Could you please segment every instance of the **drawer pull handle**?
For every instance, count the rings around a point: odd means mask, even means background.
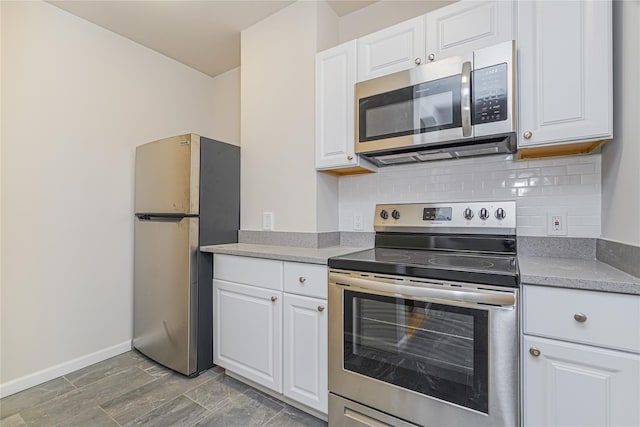
[[[277,298],[276,296],[272,296],[271,299],[272,302],[274,302],[278,299]]]
[[[579,313],[581,312],[574,314],[574,319],[578,322],[583,323],[587,321],[587,316],[583,313]]]
[[[537,348],[535,347],[531,347],[529,350],[529,352],[532,356],[537,357],[539,357],[541,355],[541,351]]]
[[[306,280],[306,278],[302,276],[299,277],[299,281],[302,285]]]
[[[325,307],[320,305],[317,308],[317,309],[319,312],[323,312],[325,309]]]

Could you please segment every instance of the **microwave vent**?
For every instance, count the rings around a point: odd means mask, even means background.
[[[455,154],[456,157],[463,157],[476,156],[485,155],[496,154],[500,153],[500,149],[494,145],[490,147],[481,148],[477,149],[473,149],[462,151],[456,151]]]
[[[415,157],[421,161],[427,161],[438,160],[449,159],[453,157],[454,157],[452,153],[448,152],[436,151],[438,152],[426,152],[420,153]]]

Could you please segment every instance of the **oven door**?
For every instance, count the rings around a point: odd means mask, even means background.
[[[399,277],[363,275],[359,273],[331,271],[329,278],[329,386],[330,392],[419,425],[458,426],[463,425],[486,426],[512,426],[518,424],[517,355],[517,290],[494,290],[471,285],[432,283]]]

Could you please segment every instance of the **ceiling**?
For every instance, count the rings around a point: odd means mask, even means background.
[[[53,0],[49,3],[185,64],[210,76],[215,76],[240,66],[240,32],[267,17],[293,3],[295,1],[267,0],[222,0],[192,1],[188,0],[152,1]],[[365,0],[330,0],[329,4],[339,17],[376,2]]]

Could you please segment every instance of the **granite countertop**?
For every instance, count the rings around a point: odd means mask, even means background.
[[[640,279],[626,273],[600,261],[585,259],[527,256],[518,256],[518,260],[522,284],[529,284],[600,291],[633,294],[640,295]]]
[[[600,261],[589,259],[534,256],[518,256],[518,260],[522,284],[570,288],[640,295],[640,279],[626,273]],[[204,252],[233,255],[326,265],[328,258],[368,249],[363,247],[357,247],[335,246],[323,248],[311,248],[243,243],[232,243],[219,245],[201,246],[200,250]]]
[[[233,243],[231,244],[201,246],[200,250],[204,252],[252,257],[259,258],[264,258],[287,261],[320,264],[326,265],[328,258],[335,256],[342,255],[367,249],[362,247],[353,247],[337,246],[322,248],[309,248],[289,246],[278,246],[257,244],[239,243]]]

